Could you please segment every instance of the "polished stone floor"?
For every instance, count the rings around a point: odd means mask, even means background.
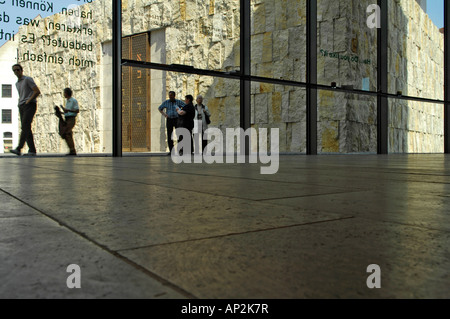
[[[232,299],[375,298],[450,298],[450,156],[439,155],[355,155],[281,156],[279,170],[275,175],[260,175],[261,164],[174,164],[168,156],[128,156],[120,158],[83,156],[74,158],[43,156],[32,158],[5,156],[0,159],[0,298],[99,298]],[[81,289],[69,289],[67,267],[73,264],[80,266]],[[372,275],[379,275],[381,287],[370,289],[367,284]],[[374,263],[381,271],[373,274],[366,269]]]

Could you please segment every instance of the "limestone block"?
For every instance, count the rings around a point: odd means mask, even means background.
[[[298,26],[305,25],[306,23],[306,1],[304,0],[287,0],[287,9],[286,13],[287,21],[287,28],[294,28]]]
[[[350,40],[348,20],[347,18],[339,18],[334,21],[334,32],[333,34],[334,38],[333,45],[333,50],[337,52],[350,52],[349,48],[350,44]]]
[[[281,114],[282,122],[287,123],[289,122],[289,115],[290,97],[290,92],[288,91],[281,93]]]
[[[335,92],[322,90],[323,91],[319,91],[318,99],[318,114],[320,121],[329,119],[334,120],[345,120],[347,115],[346,116],[347,111],[346,108],[347,102],[343,93],[339,93]]]
[[[318,133],[320,137],[319,150],[324,153],[329,152],[339,152],[339,122],[335,121],[323,122],[325,121],[318,122]]]
[[[306,82],[306,62],[304,58],[300,59],[294,59],[293,62],[293,69],[294,67],[293,75],[288,79],[301,82]]]
[[[271,96],[271,102],[270,104],[271,108],[269,112],[269,123],[282,123],[282,93],[280,92],[273,92]]]
[[[263,77],[272,78],[273,76],[273,64],[271,63],[259,63],[261,64],[256,64],[256,73],[254,73],[255,75]]]
[[[264,35],[262,34],[251,35],[251,49],[252,47],[251,54],[252,64],[257,64],[262,63],[263,50],[264,42]]]
[[[323,83],[327,85],[331,85],[331,82],[336,82],[338,86],[339,85],[342,85],[341,80],[339,77],[339,61],[336,59],[332,58],[324,57],[323,69],[318,69],[318,81],[319,83]]]
[[[321,16],[321,20],[330,21],[339,18],[340,14],[340,8],[339,10],[340,1],[333,1],[321,0],[318,4],[317,11],[318,9],[318,15]]]
[[[296,123],[290,123],[289,126],[291,130],[291,142],[287,151],[292,152],[305,152],[306,150],[306,122],[300,122]]]
[[[304,26],[299,26],[301,27],[297,27],[289,29],[289,57],[293,59],[300,59],[306,55],[306,30]]]
[[[289,122],[299,122],[306,119],[306,91],[303,89],[295,89],[289,92],[289,110],[288,112],[289,116],[288,118]]]
[[[208,64],[208,68],[212,70],[220,70],[222,66],[223,56],[222,57],[223,51],[222,43],[218,42],[219,43],[214,44],[209,51]]]
[[[275,11],[274,10],[275,24],[275,30],[287,30],[287,0],[276,0]]]
[[[224,121],[221,122],[224,124],[224,127],[232,128],[236,128],[240,127],[240,105],[239,100],[237,97],[233,96],[228,96],[224,98],[223,102],[223,106],[225,109],[225,115],[226,117]]]
[[[273,61],[278,61],[282,60],[288,56],[289,52],[289,30],[278,30],[273,32]]]
[[[251,94],[258,94],[262,92],[259,90],[261,90],[260,83],[256,82],[251,82]]]
[[[273,77],[277,79],[291,80],[294,79],[294,60],[292,59],[286,58],[282,60],[274,62],[272,65],[273,73]]]
[[[273,60],[273,53],[272,55],[273,45],[272,32],[267,32],[263,34],[263,42],[262,55],[262,59],[261,57],[262,62],[266,62],[271,63]]]
[[[258,94],[254,96],[255,105],[254,103],[255,124],[267,124],[268,122],[268,110],[269,98],[271,101],[271,94]]]
[[[212,42],[219,42],[223,40],[224,38],[224,30],[226,33],[225,23],[224,19],[222,15],[214,15],[213,22]]]
[[[251,21],[252,19],[251,28],[251,33],[254,34],[258,34],[266,32],[266,12],[265,3],[260,3],[255,5],[251,14]]]
[[[275,14],[274,14],[276,9],[275,9],[279,2],[279,0],[266,0],[264,1],[265,11],[265,32],[272,32],[276,30],[275,24],[276,25],[275,19],[276,20]]]

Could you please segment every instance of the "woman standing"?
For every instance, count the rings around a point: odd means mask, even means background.
[[[211,115],[209,110],[207,106],[203,104],[203,97],[200,95],[198,95],[196,100],[197,104],[195,106],[195,113],[194,134],[199,134],[196,136],[200,136],[202,143],[202,154],[207,144],[207,137],[205,133],[208,127],[209,121],[207,121],[207,117],[209,118]],[[196,154],[199,151],[196,149]],[[199,144],[195,142],[196,146]],[[201,132],[200,130],[201,127]]]

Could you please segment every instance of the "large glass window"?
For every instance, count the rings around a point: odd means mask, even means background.
[[[167,122],[158,109],[169,97],[169,92],[174,90],[176,100],[185,101],[185,95],[193,95],[195,105],[198,96],[203,96],[202,104],[206,105],[210,113],[210,124],[206,127],[219,129],[225,137],[227,129],[240,128],[240,81],[232,79],[174,72],[155,70],[123,66],[124,77],[132,78],[130,82],[124,81],[123,86],[122,122],[123,126],[122,134],[123,152],[145,152],[164,153],[169,151]],[[147,90],[140,91],[139,85],[145,86],[140,77],[146,79]],[[200,132],[197,124],[194,129],[194,133]],[[176,146],[178,137],[174,136],[174,143]]]
[[[435,0],[431,1],[418,0],[414,1],[388,1],[389,23],[388,56],[388,73],[389,93],[439,100],[443,100],[444,76],[444,58],[443,9],[443,1]]]
[[[398,99],[390,99],[389,104],[389,153],[442,153],[444,150],[444,113],[442,104],[436,104]]]
[[[336,92],[328,90],[319,90],[318,97],[318,153],[377,153],[377,101],[376,97],[348,93]]]
[[[251,74],[256,76],[293,81],[306,82],[306,0],[251,0]]]
[[[251,82],[251,113],[241,117],[239,72],[241,68],[241,0],[180,0],[158,1],[122,1],[122,33],[123,59],[157,64],[167,71],[124,66],[122,74],[122,150],[129,152],[167,152],[165,125],[157,109],[173,89],[181,100],[186,94],[203,95],[217,117],[212,117],[212,125],[222,129],[240,127],[240,119],[251,117],[252,128],[280,128],[280,152],[304,152],[306,143],[306,90],[300,87],[260,82]],[[0,44],[1,69],[9,70],[16,61],[22,64],[25,75],[32,76],[43,94],[38,99],[39,108],[32,126],[40,153],[64,152],[68,148],[58,133],[58,122],[52,107],[65,104],[63,88],[70,87],[79,103],[80,111],[74,131],[76,148],[79,153],[112,153],[113,88],[112,83],[112,0],[62,1],[39,3],[39,7],[28,7],[26,2],[15,1],[0,3],[0,9],[4,11]],[[376,96],[352,93],[351,89],[378,92],[377,77],[379,69],[377,58],[378,29],[367,24],[374,2],[370,0],[356,1],[317,0],[317,84],[342,88],[349,91],[318,90],[318,152],[324,153],[376,152],[377,135]],[[444,79],[442,21],[435,18],[443,15],[443,1],[388,1],[388,94],[443,100]],[[306,62],[307,0],[250,0],[250,68],[251,76],[306,83]],[[443,106],[389,98],[389,149],[393,152],[427,152],[426,148],[410,144],[419,136],[426,136],[421,143],[431,145],[440,144],[443,134]],[[2,97],[12,96],[14,85],[2,85]],[[6,83],[15,83],[16,79],[12,71]],[[228,79],[210,71],[224,72]],[[433,146],[428,151],[433,152],[440,149]]]
[[[444,100],[444,64],[443,1],[418,1],[388,1],[389,6],[388,75],[389,93],[399,95],[438,100]],[[444,151],[444,104],[425,103],[411,100],[395,99],[389,99],[389,153],[439,153]]]
[[[367,23],[370,13],[367,12],[369,6],[373,4],[373,0],[353,1],[341,1],[319,0],[317,4],[317,27],[318,31],[317,38],[318,45],[317,60],[318,84],[356,89],[360,90],[377,91],[377,29],[369,27]]]
[[[251,91],[251,123],[258,133],[262,129],[267,129],[268,134],[274,133],[274,129],[278,129],[279,139],[279,153],[306,153],[306,89],[300,87],[296,87],[263,83],[253,81]]]
[[[111,143],[112,135],[111,123],[112,119],[112,29],[111,23],[112,11],[111,0],[91,0],[87,1],[60,0],[56,1],[0,1],[0,11],[9,17],[2,22],[3,41],[0,45],[2,69],[11,78],[9,82],[14,84],[17,80],[11,69],[12,64],[19,63],[23,66],[23,74],[32,77],[42,93],[37,99],[38,107],[33,124],[34,139],[39,153],[65,153],[68,149],[65,141],[61,139],[58,133],[58,120],[54,114],[54,106],[65,105],[66,101],[63,95],[64,88],[68,87],[73,90],[73,97],[78,101],[80,110],[74,130],[75,147],[78,153],[112,153]]]
[[[239,50],[240,28],[240,0],[228,0],[224,1],[212,0],[197,1],[187,0],[170,0],[166,1],[150,1],[122,2],[122,12],[123,36],[129,36],[145,32],[149,34],[149,42],[159,54],[148,56],[149,62],[190,66],[199,69],[222,71],[235,71],[239,69],[240,60]]]

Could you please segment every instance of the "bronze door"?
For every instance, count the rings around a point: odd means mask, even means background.
[[[146,69],[128,67],[124,66],[122,69],[122,146],[124,152],[141,152],[150,151],[150,81],[150,71]],[[122,54],[124,59],[130,59],[138,61],[150,61],[149,33],[136,35],[122,38]]]

